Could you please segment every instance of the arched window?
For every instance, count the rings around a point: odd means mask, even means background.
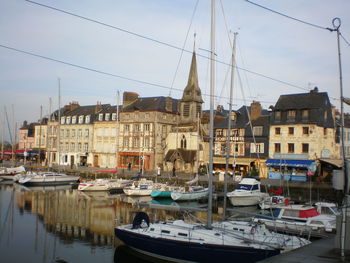
[[[182,135],[181,144],[181,148],[186,149],[187,147],[187,143],[186,139],[184,135]]]

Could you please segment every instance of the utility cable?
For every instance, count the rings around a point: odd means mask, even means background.
[[[188,37],[193,21],[194,16],[196,12],[199,1],[200,0],[197,0],[197,1],[194,8],[191,19],[189,27],[186,34],[185,40],[182,47],[180,56],[178,62],[173,79],[171,84],[169,93],[169,97],[171,97],[171,92],[177,75],[178,71],[182,58],[184,51],[184,50]]]
[[[46,56],[41,55],[23,50],[15,48],[0,44],[0,47],[10,50],[36,57],[55,62],[85,70],[96,73],[126,80],[146,85],[160,88],[169,90],[171,88],[170,87],[163,85],[155,83],[145,81],[116,74],[103,71],[100,70],[87,67],[57,59]],[[183,92],[183,89],[173,88],[173,90],[180,91],[178,92]],[[270,101],[263,101],[261,102],[268,103],[273,103]],[[205,94],[201,94],[208,97],[211,95]],[[219,97],[216,94],[215,97]],[[243,99],[239,99],[237,100],[241,100]]]
[[[60,12],[76,17],[95,23],[114,29],[118,30],[125,33],[130,34],[135,36],[167,46],[190,54],[192,53],[192,51],[184,49],[168,43],[137,33],[128,30],[102,22],[86,17],[79,15],[63,10],[29,0],[24,0],[24,1],[44,7]],[[236,67],[236,68],[261,77],[292,87],[299,89],[305,90],[305,89],[301,87],[294,84],[271,77],[267,76],[263,74],[259,73],[246,69],[238,67]],[[225,62],[214,59],[215,62],[218,63],[225,65],[230,66],[230,64]],[[210,57],[204,55],[198,54],[197,55],[197,56],[210,60]]]
[[[328,30],[329,31],[333,31],[333,29],[328,27],[320,26],[306,21],[296,18],[293,17],[282,13],[269,8],[259,4],[253,2],[249,0],[243,0],[251,4],[264,9],[271,12],[279,15],[293,20],[310,26],[320,29]]]

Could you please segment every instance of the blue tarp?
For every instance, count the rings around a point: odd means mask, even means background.
[[[297,160],[279,159],[268,159],[265,163],[266,166],[277,166],[296,167],[303,167],[307,168],[315,162],[312,160]]]

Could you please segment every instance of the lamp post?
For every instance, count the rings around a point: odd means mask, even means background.
[[[341,22],[340,18],[335,17],[332,21],[333,28],[335,28],[331,30],[337,32],[338,61],[339,73],[340,95],[340,99],[341,119],[341,141],[343,166],[344,178],[343,200],[343,204],[341,224],[340,243],[341,257],[345,259],[345,252],[344,254],[345,246],[346,226],[347,208],[346,210],[348,198],[348,180],[345,154],[344,133],[344,111],[343,98],[344,100],[343,94],[342,71],[341,57],[340,44],[340,30]]]

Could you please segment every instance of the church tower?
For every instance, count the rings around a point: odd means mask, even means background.
[[[192,123],[197,122],[198,116],[201,117],[203,100],[202,101],[201,91],[198,84],[198,78],[197,69],[196,56],[195,52],[193,52],[191,65],[189,75],[188,82],[183,94],[182,98],[179,103],[180,120],[180,124],[188,124]]]

